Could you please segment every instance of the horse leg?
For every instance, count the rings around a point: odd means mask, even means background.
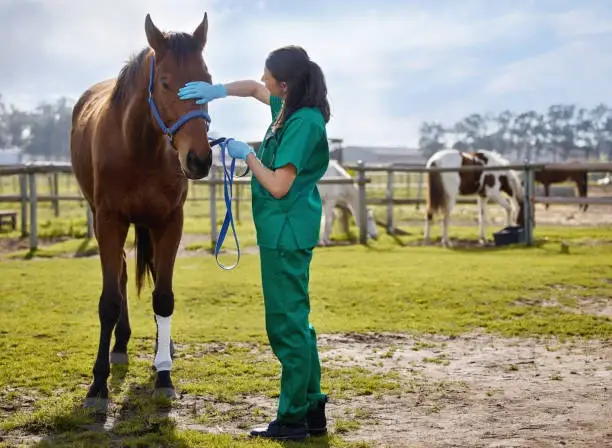
[[[494,200],[505,210],[506,214],[506,226],[512,226],[512,206],[510,202],[502,195],[498,192],[492,191],[489,196]]]
[[[479,194],[477,198],[478,210],[479,234],[479,243],[484,246],[486,243],[485,227],[486,223],[486,212],[487,198],[480,195]]]
[[[174,308],[173,279],[173,271],[183,227],[183,209],[178,209],[163,224],[151,228],[151,235],[153,240],[154,254],[154,263],[156,274],[154,290],[152,294],[152,301],[157,327],[157,343],[154,364],[157,372],[155,386],[156,392],[172,399],[176,396],[170,373],[172,366],[171,339],[171,320]]]
[[[123,298],[120,317],[115,329],[115,343],[110,355],[110,362],[117,365],[128,364],[127,346],[131,335],[131,329],[129,321],[129,315],[127,299],[127,271],[126,254],[124,249],[123,254],[121,279],[120,281],[121,291]]]
[[[585,174],[582,175],[582,178],[577,179],[576,182],[578,192],[578,196],[582,198],[586,198],[587,196],[588,184],[588,176]],[[578,208],[584,212],[586,212],[588,208],[588,204],[580,204]]]
[[[545,197],[549,197],[550,191],[550,184],[546,183],[543,184],[544,190],[544,195]],[[545,209],[548,210],[549,206],[549,202],[545,204]]]
[[[450,241],[448,237],[448,229],[450,221],[450,217],[455,204],[456,198],[448,198],[446,206],[443,210],[442,217],[442,231],[441,246],[450,248],[454,246]]]
[[[112,214],[106,213],[96,210],[95,228],[98,241],[102,272],[102,292],[100,297],[98,310],[100,325],[100,336],[97,356],[93,370],[93,382],[89,388],[84,405],[85,408],[92,408],[97,411],[106,412],[108,404],[108,393],[107,380],[110,373],[110,363],[109,354],[112,333],[121,313],[123,299],[120,283],[123,265],[122,260],[123,247],[128,233],[129,223]]]
[[[324,231],[321,240],[321,244],[326,245],[331,244],[331,234],[335,217],[334,210],[336,203],[329,199],[325,201],[323,209],[324,217]]]

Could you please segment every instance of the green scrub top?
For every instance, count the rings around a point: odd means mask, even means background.
[[[281,199],[274,198],[258,181],[255,176],[251,176],[252,202],[252,212],[257,234],[257,243],[260,247],[290,250],[312,248],[318,243],[322,210],[322,203],[317,184],[324,174],[328,166],[330,156],[324,118],[318,108],[304,107],[293,113],[280,129],[273,133],[272,126],[282,106],[282,98],[271,96],[270,102],[272,121],[256,155],[266,167],[274,170],[291,163],[296,167],[297,176],[289,192]]]

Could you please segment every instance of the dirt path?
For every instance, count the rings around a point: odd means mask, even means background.
[[[367,395],[350,399],[338,399],[332,396],[328,405],[329,429],[350,441],[369,441],[380,447],[590,447],[612,447],[612,342],[587,341],[562,344],[552,340],[547,344],[533,340],[504,339],[483,335],[477,335],[455,338],[431,337],[415,339],[398,335],[359,336],[353,335],[323,335],[320,339],[322,365],[336,367],[359,366],[374,372],[393,372],[399,375],[402,391],[380,397]],[[172,413],[180,427],[218,433],[243,434],[246,428],[265,421],[274,411],[276,401],[262,397],[250,397],[240,404],[217,404],[203,398],[184,396]],[[209,425],[193,423],[193,416],[205,412],[231,415],[230,419]],[[260,408],[261,422],[253,421],[252,407]]]

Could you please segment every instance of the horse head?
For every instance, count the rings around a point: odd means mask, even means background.
[[[160,127],[178,155],[183,172],[189,179],[199,179],[208,176],[212,163],[212,150],[208,140],[209,119],[206,105],[202,108],[193,101],[181,101],[177,95],[178,90],[188,81],[205,81],[211,84],[212,78],[204,61],[202,54],[207,38],[208,21],[206,12],[202,21],[192,34],[184,33],[163,33],[156,27],[148,14],[145,20],[145,30],[147,41],[153,52],[150,63],[149,86],[150,104],[155,125]]]

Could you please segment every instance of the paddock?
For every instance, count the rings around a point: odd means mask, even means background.
[[[610,390],[612,379],[612,286],[609,261],[612,248],[612,215],[610,205],[594,204],[582,213],[575,204],[537,204],[533,246],[478,247],[476,206],[468,202],[457,205],[449,235],[461,243],[450,249],[422,246],[423,205],[392,203],[392,225],[409,234],[381,233],[378,240],[359,245],[359,230],[351,219],[348,236],[337,222],[331,246],[316,248],[312,272],[312,321],[320,338],[324,390],[329,393],[329,436],[303,445],[325,447],[560,446],[604,447],[612,444]],[[151,287],[146,287],[139,300],[135,294],[133,253],[128,252],[128,296],[133,332],[129,366],[115,367],[110,376],[112,399],[107,416],[95,418],[80,410],[97,344],[97,310],[91,306],[99,297],[99,263],[95,240],[88,238],[87,209],[77,200],[60,201],[57,216],[53,176],[42,174],[35,178],[37,193],[49,200],[36,202],[38,245],[32,250],[28,229],[23,237],[20,228],[0,235],[0,322],[0,347],[5,355],[0,362],[0,442],[8,446],[177,446],[182,447],[271,446],[245,440],[247,428],[267,421],[276,404],[280,371],[266,344],[257,252],[250,210],[248,186],[240,185],[237,231],[243,255],[236,271],[220,272],[210,251],[212,227],[220,227],[224,209],[220,188],[213,208],[208,184],[193,182],[186,208],[186,223],[178,258],[175,286],[177,312],[173,332],[177,349],[174,367],[178,399],[172,403],[153,398],[154,325],[150,308]],[[369,200],[386,199],[388,179],[369,172],[366,189]],[[393,199],[418,198],[419,183],[401,184],[395,176]],[[503,210],[491,203],[488,213],[487,235],[503,225]],[[61,196],[78,195],[69,173],[56,176]],[[19,196],[19,176],[3,179],[1,195]],[[378,220],[387,225],[389,203],[370,204]],[[227,238],[222,257],[234,258],[232,238]],[[589,198],[606,197],[610,193],[590,187]],[[20,210],[22,201],[5,202],[1,208]],[[440,237],[439,226],[432,226],[432,239]]]

